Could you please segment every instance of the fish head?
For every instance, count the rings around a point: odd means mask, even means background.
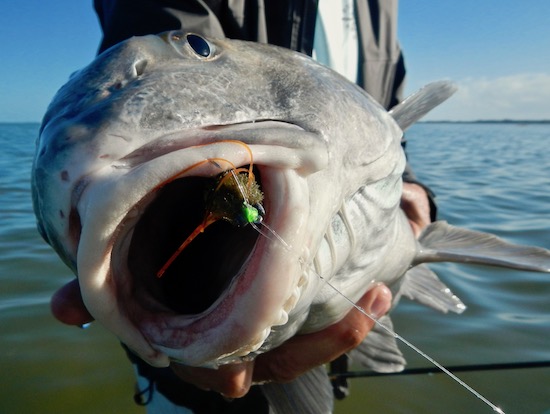
[[[309,305],[322,284],[311,270],[311,262],[330,222],[344,200],[365,182],[378,182],[389,175],[400,178],[404,158],[399,145],[401,131],[386,112],[359,88],[303,55],[273,46],[238,41],[206,39],[192,33],[170,32],[155,36],[135,37],[110,48],[72,77],[51,102],[41,127],[33,169],[33,200],[40,232],[77,275],[85,305],[93,316],[151,365],[166,366],[171,360],[194,366],[214,366],[242,360],[277,345],[296,333],[308,315]],[[238,227],[222,219],[206,228],[178,256],[159,279],[158,271],[208,214],[207,195],[216,191],[216,176],[240,168],[251,168],[263,194],[262,223]]]

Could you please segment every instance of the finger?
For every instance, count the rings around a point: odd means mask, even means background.
[[[181,379],[198,387],[204,390],[212,390],[217,392],[228,398],[239,398],[244,396],[249,391],[252,380],[252,372],[254,368],[254,361],[248,361],[241,363],[224,365],[217,369],[211,369],[196,367],[191,367],[175,363],[171,363],[171,368]]]
[[[416,237],[418,237],[422,230],[431,222],[430,213],[430,206],[428,196],[425,190],[419,185],[412,183],[404,183],[401,200],[401,208],[405,213]]]
[[[56,291],[52,297],[50,304],[51,310],[54,317],[63,323],[70,325],[82,326],[93,321],[94,319],[85,306],[83,302],[78,281],[76,278]]]
[[[315,367],[331,361],[359,345],[374,326],[374,322],[356,309],[352,309],[343,320],[319,332],[303,335],[298,335],[292,338],[279,347],[257,358],[254,371],[253,382],[273,381],[278,382],[288,382]],[[378,285],[373,288],[358,301],[357,305],[363,308],[368,313],[378,317],[383,315],[390,309],[392,297],[390,290],[385,285]]]

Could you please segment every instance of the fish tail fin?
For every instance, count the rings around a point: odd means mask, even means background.
[[[510,243],[496,236],[486,233],[455,227],[444,221],[438,221],[429,225],[422,233],[418,240],[420,247],[414,262],[416,264],[427,262],[440,262],[447,261],[451,262],[470,263],[533,271],[550,273],[550,250],[538,247],[518,245]]]

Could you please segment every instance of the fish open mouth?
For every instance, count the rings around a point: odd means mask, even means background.
[[[210,128],[198,132],[197,145],[188,146],[189,136],[179,140],[170,137],[147,148],[139,149],[112,167],[121,175],[115,179],[107,177],[84,192],[79,205],[83,223],[78,262],[83,298],[91,314],[151,364],[165,364],[166,357],[189,365],[212,366],[237,360],[259,349],[270,334],[272,327],[285,324],[300,295],[303,270],[300,263],[310,209],[307,177],[327,164],[326,146],[319,137],[298,127],[270,122],[262,125]],[[167,262],[189,236],[204,223],[209,207],[204,194],[212,191],[221,172],[253,166],[254,178],[263,193],[263,222],[271,229],[262,235],[251,225],[239,225],[220,219],[209,225],[186,246],[167,267]],[[105,223],[106,211],[112,219],[112,227]],[[110,240],[102,246],[97,240]],[[276,237],[265,237],[271,230]]]
[[[187,315],[199,314],[207,310],[224,292],[249,258],[260,235],[251,225],[237,226],[221,218],[209,226],[181,251],[160,278],[158,274],[160,269],[188,237],[203,221],[208,212],[207,198],[216,183],[215,179],[208,177],[183,177],[172,182],[159,190],[157,197],[148,205],[134,229],[128,253],[128,267],[137,290],[143,289],[154,299],[176,313]],[[261,180],[258,170],[254,176],[261,186]]]

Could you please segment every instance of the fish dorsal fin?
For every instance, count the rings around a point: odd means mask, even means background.
[[[455,85],[449,81],[439,81],[430,83],[405,99],[389,111],[390,114],[394,119],[402,130],[404,131],[420,119],[455,93],[457,89]]]
[[[404,275],[403,282],[399,291],[399,294],[424,305],[444,313],[451,312],[460,314],[467,308],[462,302],[438,277],[427,265],[422,264],[412,268]]]
[[[550,251],[539,247],[525,246],[509,243],[491,234],[455,227],[444,221],[436,221],[428,226],[419,237],[419,250],[413,264],[428,262],[441,262],[445,261],[480,264],[533,271],[550,273]]]
[[[268,401],[270,414],[328,414],[333,412],[333,392],[325,366],[321,365],[307,372],[296,379],[288,383],[269,383],[261,385],[262,392]]]
[[[364,368],[383,373],[393,373],[402,371],[404,369],[406,362],[397,344],[396,337],[392,335],[386,330],[376,324],[364,340],[359,346],[348,353],[351,360],[355,363],[361,364]],[[393,331],[393,324],[389,316],[387,315],[380,317],[378,321],[388,328]]]

